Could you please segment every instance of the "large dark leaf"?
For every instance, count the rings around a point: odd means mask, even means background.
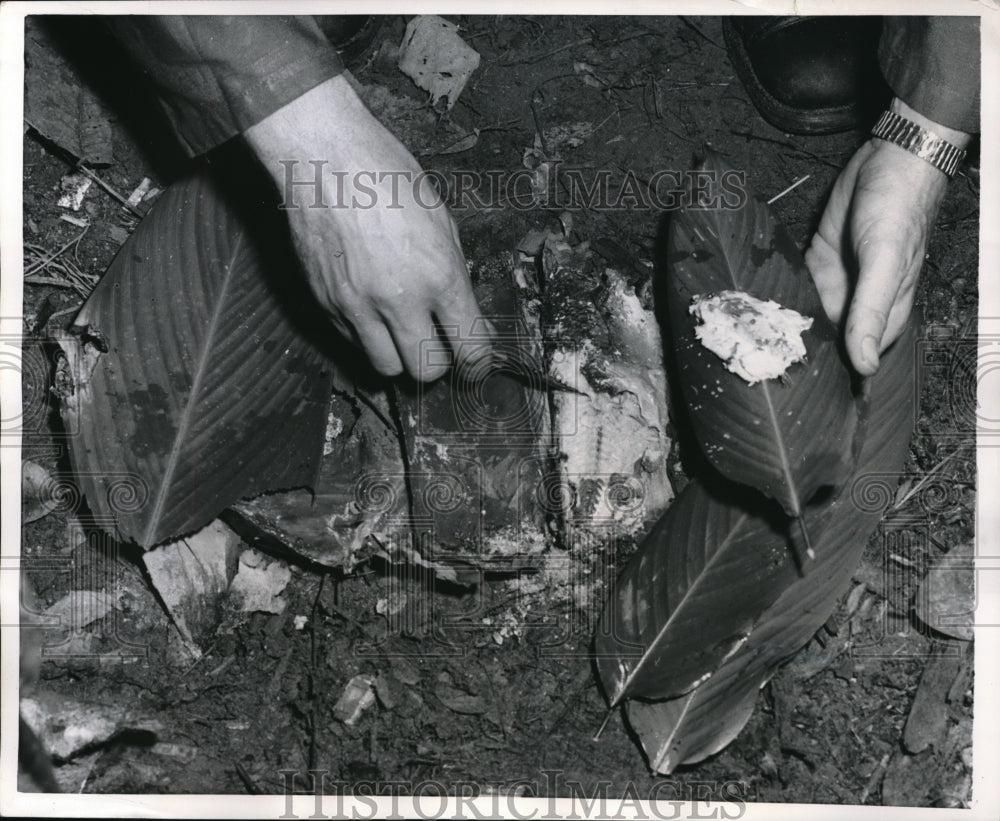
[[[736,652],[749,635],[758,618],[801,573],[796,555],[787,549],[790,521],[777,504],[757,492],[707,472],[702,478],[693,478],[680,496],[649,533],[608,594],[608,604],[595,641],[598,669],[613,705],[625,698],[665,699],[683,695],[711,675],[726,658]],[[803,521],[810,532],[821,532],[833,515],[829,505],[817,504],[804,510]]]
[[[681,698],[650,703],[633,700],[628,706],[629,720],[641,740],[653,770],[670,774],[679,764],[695,762],[723,748],[739,733],[751,714],[757,691],[768,681],[778,667],[796,653],[827,620],[847,588],[870,535],[893,496],[884,479],[899,470],[905,458],[914,418],[914,367],[915,335],[912,327],[883,357],[879,372],[869,380],[870,399],[866,434],[852,478],[827,505],[829,518],[825,527],[815,529],[817,560],[805,576],[795,578],[763,614],[745,642],[708,680]],[[715,616],[706,613],[706,622]]]
[[[90,327],[82,337],[61,340],[69,361],[81,365],[61,386],[63,419],[72,436],[71,458],[93,512],[108,527],[145,548],[199,529],[235,500],[265,491],[311,485],[318,467],[331,388],[331,364],[301,330],[312,306],[286,245],[277,209],[262,207],[259,222],[229,201],[215,177],[203,173],[172,186],[129,238],[77,319]]]
[[[740,208],[728,207],[724,197],[713,207],[689,207],[674,215],[669,228],[667,295],[672,337],[685,399],[696,438],[711,463],[728,478],[751,486],[776,499],[791,516],[799,516],[805,503],[823,486],[840,484],[849,474],[851,446],[858,420],[852,404],[849,375],[838,353],[835,329],[826,317],[799,250],[763,200],[751,195]],[[760,300],[771,300],[814,320],[811,328],[803,333],[807,357],[803,362],[791,365],[784,379],[766,379],[751,385],[726,368],[722,360],[695,337],[696,320],[689,312],[695,297],[729,290],[746,293]],[[721,179],[727,168],[720,156],[709,152],[701,168]]]
[[[681,695],[697,685],[745,641],[756,619],[798,575],[797,566],[787,546],[787,519],[772,501],[725,480],[714,482],[710,488],[694,479],[654,527],[609,592],[608,603],[595,641],[598,669],[612,705],[627,697],[666,698]]]
[[[24,63],[25,121],[41,135],[80,160],[93,165],[111,165],[114,161],[111,122],[113,118],[106,105],[81,78],[79,69],[65,56],[65,45],[52,35],[59,34],[57,18],[46,18],[32,15],[24,18]]]

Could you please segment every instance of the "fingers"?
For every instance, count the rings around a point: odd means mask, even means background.
[[[805,261],[814,281],[825,311],[833,323],[839,324],[848,307],[851,285],[847,259],[853,262],[853,253],[848,250],[849,226],[859,172],[870,153],[870,147],[866,144],[859,149],[840,173],[831,191],[816,232],[805,254]]]
[[[418,321],[413,314],[401,320],[385,320],[375,317],[350,327],[335,319],[334,324],[343,335],[363,350],[375,370],[384,376],[395,377],[405,372],[417,381],[434,381],[446,372],[450,359],[434,355],[438,350],[426,344],[428,340],[434,340],[436,333],[430,312],[425,312],[424,321]]]
[[[386,325],[377,320],[356,324],[354,330],[359,343],[367,355],[373,367],[380,373],[386,376],[396,376],[403,372],[403,364],[396,345]]]
[[[389,330],[398,356],[406,373],[418,381],[427,382],[435,380],[444,374],[448,368],[449,358],[443,355],[439,345],[433,344],[436,336],[433,320],[429,311],[424,311],[422,320],[411,316],[389,323]]]
[[[492,341],[495,336],[495,328],[482,314],[475,296],[461,249],[461,244],[456,223],[450,218],[448,223],[454,248],[458,251],[459,264],[452,279],[452,286],[436,298],[433,308],[435,316],[454,356],[454,367],[461,372],[476,366],[481,366],[486,359],[492,357]]]
[[[288,215],[295,246],[315,295],[339,328],[347,328],[350,337],[358,343],[379,373],[390,377],[405,372],[417,380],[429,381],[440,377],[454,361],[457,365],[477,356],[476,323],[482,318],[472,290],[455,223],[445,211],[427,208],[421,200],[406,200],[405,186],[395,193],[384,191],[378,202],[389,206],[335,211],[302,209]],[[385,131],[385,141],[376,140],[365,149],[388,152],[379,162],[366,167],[416,167],[416,161]],[[453,356],[440,343],[436,321],[443,328],[453,326],[446,334]],[[404,207],[387,205],[396,200],[398,194]]]
[[[898,239],[873,239],[863,241],[858,249],[859,277],[848,315],[845,331],[845,342],[849,358],[858,372],[863,375],[873,375],[878,368],[880,352],[893,341],[886,333],[892,315],[897,305],[908,314],[912,301],[912,283],[902,295],[901,288],[908,279],[908,265],[900,257]]]
[[[451,349],[455,368],[461,371],[480,365],[491,356],[492,342],[495,330],[490,322],[482,316],[470,283],[466,278],[438,300],[435,312],[439,325]]]
[[[428,382],[441,377],[453,363],[457,368],[465,368],[489,355],[493,330],[489,322],[482,316],[467,276],[463,275],[455,281],[450,289],[433,300],[412,296],[401,304],[395,302],[368,304],[363,320],[355,310],[350,321],[338,311],[330,315],[334,325],[349,339],[357,343],[368,356],[373,367],[384,376],[396,376],[404,372],[416,380]],[[442,346],[441,333],[447,345]]]
[[[414,309],[407,313],[387,316],[385,325],[402,368],[410,377],[423,382],[430,382],[443,376],[452,365],[461,371],[480,364],[490,355],[493,326],[482,316],[469,281],[465,279],[455,283],[454,287],[438,299],[433,313],[428,309]],[[379,368],[381,373],[393,374]]]
[[[848,305],[849,295],[849,276],[841,257],[825,238],[817,234],[806,251],[804,258],[820,297],[823,308],[830,320],[835,324],[839,323]]]
[[[397,351],[397,347],[387,327],[379,318],[372,316],[352,322],[338,310],[331,310],[329,317],[332,325],[346,341],[364,351],[375,370],[384,376],[396,376],[402,372],[403,366]]]
[[[845,343],[850,362],[861,375],[872,375],[878,368],[880,355],[900,333],[909,315],[931,225],[945,190],[946,178],[932,166],[897,147],[874,139],[861,146],[837,179],[816,234],[805,258],[828,316],[835,322],[841,321],[846,310]]]

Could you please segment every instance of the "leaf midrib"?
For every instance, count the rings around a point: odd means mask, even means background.
[[[147,524],[142,543],[143,548],[151,546],[168,499],[174,478],[192,421],[216,335],[222,320],[227,294],[233,275],[235,261],[241,249],[244,237],[241,231],[237,236],[225,268],[225,272],[208,327],[203,347],[196,366],[190,394],[181,416],[157,495],[154,507]]]
[[[782,473],[785,477],[789,493],[791,505],[791,515],[797,518],[801,517],[801,505],[798,491],[793,477],[791,465],[777,418],[769,388],[765,382],[761,382],[760,385],[766,401],[775,438]]]
[[[801,505],[798,488],[795,483],[791,464],[767,381],[764,380],[758,383],[765,398],[780,463],[780,468],[785,480],[789,492],[792,515],[797,518],[801,516]],[[739,268],[739,261],[730,257],[726,244],[721,241],[721,232],[717,228],[708,230],[715,238],[725,260],[732,285],[734,290],[742,290],[742,285],[738,280],[736,272]]]
[[[699,588],[747,518],[747,513],[742,513],[713,555],[699,572],[695,580],[685,591],[682,598],[646,649],[639,661],[622,680],[612,706],[617,706],[627,695],[628,691],[653,654],[653,650],[659,646],[690,598]],[[761,381],[760,386],[767,405],[770,425],[773,433],[782,474],[785,479],[791,498],[792,507],[795,516],[799,516],[801,511],[797,489],[793,479],[790,462],[768,385]],[[715,238],[724,258],[734,290],[741,290],[736,275],[737,266],[729,255],[717,229],[705,228]]]
[[[664,768],[671,774],[679,762],[670,762],[670,750],[676,738],[693,703],[696,690],[684,695],[684,704],[670,734],[659,747],[656,759],[653,763],[654,772],[661,772]]]
[[[644,652],[639,661],[622,681],[618,694],[611,706],[615,707],[621,703],[638,674],[652,654],[652,650],[660,644],[664,636],[674,624],[677,616],[685,606],[692,593],[698,589],[716,562],[734,538],[735,534],[748,518],[749,513],[743,512],[732,526],[724,539],[710,559],[701,568],[692,584],[690,584],[664,624]]]

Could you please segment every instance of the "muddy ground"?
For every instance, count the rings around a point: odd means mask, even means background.
[[[648,793],[665,778],[652,775],[620,714],[593,740],[607,710],[587,654],[595,613],[535,600],[520,611],[508,580],[489,581],[472,591],[427,591],[411,583],[404,612],[386,615],[383,603],[404,581],[373,563],[346,575],[295,564],[284,613],[233,615],[197,664],[177,663],[164,613],[131,549],[82,533],[71,516],[57,512],[23,528],[23,555],[44,606],[76,587],[114,585],[123,592],[116,612],[85,630],[93,638],[50,647],[38,687],[85,703],[114,704],[129,718],[115,739],[56,769],[65,787],[92,793],[281,793],[286,770],[320,769],[342,782],[470,783],[486,789],[543,795]],[[918,290],[927,325],[935,331],[921,370],[920,411],[900,492],[838,612],[803,652],[761,691],[753,717],[736,741],[715,757],[670,776],[677,795],[775,802],[965,806],[971,797],[972,648],[923,629],[912,615],[913,593],[930,562],[973,535],[975,481],[973,436],[979,177],[974,159],[950,185]],[[782,134],[760,118],[731,70],[717,18],[471,17],[457,21],[483,61],[449,118],[465,132],[480,129],[474,148],[420,158],[431,169],[518,170],[538,131],[568,125],[581,140],[564,151],[567,165],[648,179],[656,170],[688,168],[694,152],[708,141],[769,198],[806,174],[810,178],[774,203],[777,215],[805,246],[834,177],[863,138],[860,132],[808,138]],[[186,169],[186,161],[164,140],[149,94],[141,92],[100,33],[83,26],[56,36],[83,81],[99,91],[112,113],[114,163],[97,170],[109,185],[127,196],[145,176],[162,188]],[[24,138],[24,243],[60,257],[90,276],[102,273],[137,221],[96,186],[75,216],[90,221],[87,230],[59,219],[58,181],[72,169],[57,148],[29,129]],[[643,209],[575,211],[574,231],[610,250],[616,264],[648,277],[663,213]],[[456,211],[465,250],[472,263],[512,249],[529,229],[543,226],[550,213],[506,207]],[[25,400],[34,426],[24,440],[24,456],[54,471],[66,469],[66,442],[47,394],[44,356],[25,372]],[[946,720],[919,755],[903,749],[902,731],[930,657],[952,651],[960,656],[947,680],[926,691]],[[354,72],[361,83],[380,83],[400,98],[422,104],[425,97],[394,69],[387,46],[400,41],[404,20],[387,17],[377,40]],[[25,285],[25,316],[35,319],[47,299],[56,312],[27,346],[30,356],[45,353],[45,333],[68,323],[82,296],[64,283]],[[332,710],[350,678],[360,673],[385,677],[388,692],[350,728]],[[66,276],[50,264],[51,279]]]

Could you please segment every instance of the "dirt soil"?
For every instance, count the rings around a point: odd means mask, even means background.
[[[284,614],[229,614],[201,661],[180,663],[164,611],[131,549],[81,528],[73,514],[57,512],[23,527],[23,556],[44,607],[75,589],[118,589],[121,598],[113,614],[47,648],[39,689],[84,703],[117,705],[125,731],[72,762],[56,762],[60,779],[87,793],[282,793],[287,771],[326,770],[330,781],[458,785],[533,795],[646,795],[669,780],[651,773],[620,712],[594,741],[607,709],[587,653],[597,608],[582,610],[536,598],[525,612],[508,580],[494,580],[462,592],[436,590],[370,563],[350,575],[294,564]],[[913,615],[913,594],[930,562],[973,536],[975,496],[974,428],[979,174],[975,158],[950,185],[918,289],[929,336],[921,365],[920,412],[897,502],[870,544],[853,588],[827,626],[760,693],[752,719],[732,745],[698,765],[680,768],[660,796],[779,802],[967,806],[971,791],[972,649],[923,628]],[[707,141],[769,198],[807,174],[809,178],[773,205],[800,245],[807,243],[833,179],[865,136],[859,131],[818,138],[784,135],[761,119],[732,72],[717,18],[488,17],[455,18],[483,61],[454,109],[439,125],[479,130],[478,143],[464,152],[421,156],[425,168],[515,171],[538,133],[563,125],[578,137],[563,149],[566,165],[647,179],[660,169],[684,169]],[[76,214],[90,221],[87,230],[59,219],[58,181],[72,169],[53,145],[29,130],[24,137],[24,242],[67,260],[91,277],[103,272],[138,220],[95,185]],[[109,45],[82,27],[68,44],[64,27],[58,37],[83,81],[97,89],[113,113],[114,164],[97,170],[105,182],[127,196],[145,176],[161,189],[187,167],[164,140],[148,93],[138,95]],[[68,323],[82,296],[64,283],[25,285],[26,346],[25,403],[34,421],[22,454],[52,471],[67,471],[67,442],[48,396],[45,334]],[[597,244],[640,283],[652,271],[663,213],[652,209],[574,211],[574,231]],[[530,229],[544,227],[550,212],[503,207],[457,209],[463,245],[472,264],[512,249]],[[943,728],[919,755],[903,749],[903,729],[929,659],[957,652],[957,671],[934,691]],[[419,107],[426,101],[388,59],[405,21],[387,17],[377,41],[354,72],[361,83],[377,83]],[[335,717],[334,707],[352,676],[377,677],[379,700],[351,727]],[[393,615],[384,605],[403,590],[406,607]],[[33,329],[42,311],[56,313]]]

